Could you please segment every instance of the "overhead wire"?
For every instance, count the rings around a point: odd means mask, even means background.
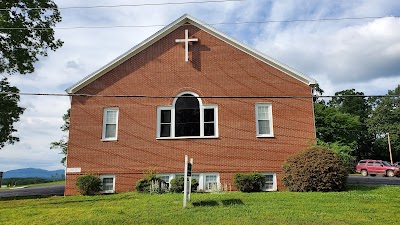
[[[209,0],[205,1],[196,1],[176,2],[152,3],[132,4],[123,4],[111,5],[79,6],[58,7],[44,7],[30,8],[28,7],[23,9],[34,10],[51,10],[56,9],[60,10],[79,9],[86,9],[107,8],[111,8],[130,7],[134,7],[153,6],[174,5],[196,4],[212,3],[229,2],[235,2],[246,1],[244,0]],[[12,9],[8,8],[1,8],[0,11],[9,11]]]
[[[376,16],[354,17],[332,18],[308,19],[304,19],[282,20],[278,20],[256,21],[251,21],[233,22],[229,22],[207,23],[212,26],[219,25],[230,25],[253,24],[276,23],[282,23],[305,22],[317,22],[332,21],[355,20],[373,19],[392,18],[400,18],[400,16],[396,15],[389,16]],[[79,26],[63,27],[41,28],[36,28],[32,27],[28,28],[24,27],[0,27],[0,30],[24,30],[28,29],[39,30],[55,29],[60,30],[86,29],[100,29],[123,28],[144,28],[161,27],[168,26],[165,24],[154,24],[150,25],[121,25],[99,26]]]
[[[187,98],[222,99],[250,99],[273,98],[277,98],[275,99],[284,98],[324,98],[345,97],[357,97],[361,98],[372,97],[378,97],[382,98],[389,97],[400,97],[400,95],[339,95],[341,96],[335,95],[320,95],[298,96],[285,96],[280,96],[201,96],[197,97],[189,96],[181,96],[179,97]],[[0,95],[8,95],[43,96],[67,97],[79,96],[80,97],[104,97],[108,98],[112,97],[119,98],[176,98],[176,96],[167,96],[145,95],[108,95],[90,94],[60,93],[36,93],[30,92],[32,93],[26,92],[0,92]]]

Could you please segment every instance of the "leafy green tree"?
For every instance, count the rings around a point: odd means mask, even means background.
[[[65,166],[67,152],[68,150],[68,137],[69,136],[65,135],[58,141],[52,142],[50,148],[51,149],[59,149],[62,151],[59,153],[64,155],[64,156],[61,161],[61,163]],[[62,131],[67,132],[69,131],[70,119],[70,109],[69,109],[66,111],[68,112],[63,115],[63,119],[64,123],[60,128]]]
[[[0,149],[4,147],[6,143],[7,144],[13,144],[19,141],[19,138],[12,135],[15,132],[17,132],[13,125],[15,122],[19,121],[20,117],[24,110],[24,108],[17,106],[20,99],[19,93],[19,89],[13,86],[8,83],[7,78],[3,78],[0,82]]]
[[[373,133],[369,131],[366,120],[371,115],[372,111],[372,106],[370,102],[369,98],[362,97],[360,96],[364,96],[364,93],[355,91],[355,89],[349,89],[334,93],[335,97],[331,98],[333,99],[328,102],[328,105],[337,108],[340,112],[349,114],[360,117],[359,118],[360,125],[356,129],[352,131],[356,138],[357,139],[354,147],[355,151],[355,155],[359,158],[364,158],[370,156],[371,150],[373,147],[374,137]]]
[[[392,151],[394,160],[400,160],[400,139],[399,135],[400,131],[400,85],[394,90],[389,90],[388,93],[385,97],[379,98],[374,99],[374,104],[375,108],[370,118],[367,119],[369,130],[375,134],[376,140],[375,145],[375,149],[381,149],[381,157],[384,157],[384,159],[389,159],[389,155],[387,139],[388,132],[390,135]],[[374,152],[375,154],[379,154],[379,152]]]
[[[317,142],[317,146],[322,146],[333,151],[341,160],[343,164],[347,169],[347,171],[352,172],[353,172],[354,168],[355,158],[353,155],[354,151],[354,149],[347,145],[344,145],[339,142],[328,143],[318,140]]]
[[[54,38],[54,33],[53,26],[62,20],[56,4],[51,0],[20,0],[16,1],[10,0],[4,0],[0,2],[0,41],[0,74],[5,73],[12,74],[16,73],[25,74],[34,72],[34,63],[38,61],[40,56],[47,56],[47,49],[55,50],[62,46],[62,41]],[[6,79],[2,79],[0,85],[0,148],[4,147],[5,143],[12,144],[19,141],[18,137],[14,137],[12,133],[18,131],[13,127],[13,123],[19,121],[19,116],[23,113],[24,109],[18,106],[19,97],[18,94],[19,90],[16,87],[10,86]]]
[[[47,49],[55,50],[62,46],[62,41],[55,39],[53,27],[62,20],[56,4],[51,0],[20,0],[16,1],[10,0],[5,1],[0,1],[0,8],[5,10],[0,10],[0,73],[7,73],[11,74],[16,73],[25,74],[34,72],[34,63],[38,61],[40,56],[47,56]]]
[[[338,108],[331,106],[327,105],[324,101],[318,101],[314,103],[315,117],[315,121],[317,133],[317,139],[324,142],[329,143],[339,142],[342,145],[346,145],[354,148],[356,144],[357,140],[357,134],[353,131],[357,131],[360,125],[359,117],[348,113],[341,112]]]

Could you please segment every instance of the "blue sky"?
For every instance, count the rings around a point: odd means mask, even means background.
[[[400,1],[394,0],[373,1],[369,0],[336,1],[326,0],[281,0],[277,1],[259,0],[246,0],[233,2],[153,6],[82,9],[60,9],[63,20],[57,27],[104,26],[166,25],[187,13],[208,24],[237,22],[241,24],[212,25],[222,32],[316,79],[328,95],[345,89],[354,88],[367,94],[386,94],[388,90],[392,90],[400,84],[400,18],[392,17],[372,19],[331,21],[255,23],[249,24],[243,22],[295,20],[360,17],[400,16]],[[161,26],[141,28],[77,29],[56,29],[56,36],[65,42],[64,47],[37,62],[35,73],[27,75],[14,75],[9,78],[10,83],[20,88],[21,92],[60,93],[81,79],[109,62],[162,28]],[[59,169],[64,167],[59,162],[62,156],[55,150],[49,150],[50,142],[59,140],[64,133],[58,128],[63,124],[62,116],[70,106],[69,97],[21,96],[21,104],[27,109],[16,125],[21,142],[7,147],[0,150],[0,170],[5,171],[18,168],[31,167],[47,169]],[[55,0],[59,7],[175,2],[182,2],[187,0],[117,1],[100,1],[96,0],[78,1]]]

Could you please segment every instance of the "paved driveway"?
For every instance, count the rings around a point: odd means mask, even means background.
[[[64,195],[64,184],[53,184],[55,185],[39,186],[35,187],[17,188],[5,190],[0,190],[0,198],[5,197],[26,196],[53,196],[57,195],[60,196]]]
[[[376,175],[375,177],[367,176],[368,177],[356,176],[349,176],[348,180],[348,184],[364,184],[381,185],[385,185],[383,184],[390,185],[400,185],[400,177],[384,177],[380,175]]]

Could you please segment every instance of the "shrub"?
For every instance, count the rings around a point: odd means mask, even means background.
[[[259,192],[261,191],[265,181],[265,176],[259,173],[238,173],[240,174],[235,174],[234,179],[234,184],[240,191],[245,192]]]
[[[151,178],[144,178],[139,180],[136,184],[136,190],[137,192],[148,193],[160,193],[158,194],[164,193],[168,191],[168,187],[167,187],[165,182],[159,178],[155,177]]]
[[[156,176],[156,172],[153,169],[149,168],[144,178],[139,180],[136,184],[136,191],[146,193],[164,193],[168,191],[168,187],[167,187],[165,182]]]
[[[149,192],[150,188],[150,183],[148,179],[142,178],[144,179],[140,179],[136,184],[136,191],[139,192]]]
[[[340,158],[331,150],[320,146],[312,146],[288,158],[283,165],[283,174],[282,179],[284,184],[289,190],[301,192],[314,191],[324,192],[333,191],[342,191],[345,189],[348,173],[345,166]]]
[[[83,195],[93,195],[97,193],[101,190],[101,182],[100,178],[94,175],[90,174],[86,174],[78,177],[76,182],[76,186],[79,192]]]
[[[180,177],[172,179],[170,185],[171,183],[170,191],[176,193],[180,193],[184,191],[184,177]],[[198,181],[196,179],[192,178],[191,186],[191,190],[192,192],[196,192],[199,185]]]

